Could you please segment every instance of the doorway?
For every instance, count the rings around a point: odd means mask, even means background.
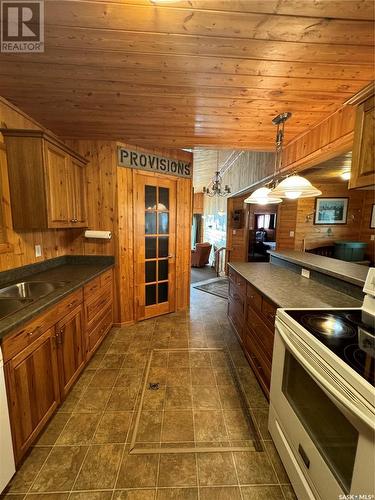
[[[136,316],[137,320],[145,319],[175,311],[176,235],[176,181],[137,172],[135,185],[136,189],[134,204],[135,214],[135,258]]]
[[[249,220],[248,256],[248,261],[264,262],[268,262],[270,257],[267,251],[276,249],[276,235],[277,213],[277,207],[271,207],[269,208],[262,206],[255,205],[250,207]]]

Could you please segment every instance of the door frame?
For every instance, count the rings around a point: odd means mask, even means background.
[[[133,236],[134,240],[133,269],[134,297],[134,317],[136,322],[166,314],[171,313],[176,311],[176,302],[177,282],[176,278],[177,268],[177,210],[178,192],[177,177],[138,170],[134,169],[132,174],[133,186],[133,225],[134,231]],[[139,266],[144,266],[145,256],[141,254],[142,262],[139,258],[139,250],[136,245],[140,238],[145,238],[144,232],[142,235],[138,232],[137,220],[139,216],[137,209],[138,180],[141,179],[145,182],[145,178],[154,179],[154,182],[166,183],[174,185],[174,198],[173,202],[174,208],[174,213],[171,218],[171,200],[169,211],[169,226],[174,228],[174,248],[172,253],[173,257],[169,259],[168,280],[168,302],[147,306],[147,313],[146,309],[144,297],[145,292],[144,287],[146,285],[138,280],[138,275],[145,271],[139,269]],[[144,208],[141,215],[144,217]],[[171,253],[170,247],[168,252]],[[140,305],[140,297],[142,302]],[[142,183],[143,187],[146,184]],[[169,238],[171,233],[169,232]]]

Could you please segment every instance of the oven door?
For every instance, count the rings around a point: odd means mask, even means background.
[[[299,468],[298,475],[303,475],[314,492],[314,496],[326,500],[346,494],[371,495],[374,491],[374,427],[375,415],[367,402],[352,390],[350,386],[337,376],[324,360],[311,349],[306,343],[277,317],[272,370],[271,395],[270,431],[275,438],[276,447],[282,435],[294,463]]]

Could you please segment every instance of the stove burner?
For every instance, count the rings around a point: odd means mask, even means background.
[[[374,385],[375,378],[374,363],[374,358],[370,355],[364,351],[355,344],[349,344],[344,349],[344,358],[349,365],[351,366],[367,380]]]
[[[334,338],[348,338],[356,336],[356,329],[348,323],[342,319],[330,314],[307,314],[302,317],[302,322],[305,327],[310,328],[315,332],[324,336]]]

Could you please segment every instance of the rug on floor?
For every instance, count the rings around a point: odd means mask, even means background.
[[[204,282],[199,283],[193,285],[194,288],[220,297],[228,299],[229,282],[227,277],[220,277],[222,278],[217,278]]]

